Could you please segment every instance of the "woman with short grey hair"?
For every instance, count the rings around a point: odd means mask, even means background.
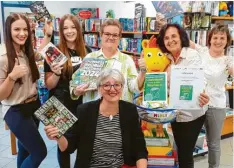
[[[147,168],[147,158],[148,154],[144,137],[142,132],[136,106],[133,104],[119,99],[121,98],[125,81],[124,77],[121,72],[115,69],[106,69],[99,75],[97,82],[98,90],[101,97],[100,99],[80,105],[77,109],[77,116],[79,119],[72,129],[72,137],[67,137],[63,136],[59,139],[55,139],[58,134],[58,128],[51,125],[45,127],[45,131],[49,139],[56,140],[61,151],[66,151],[73,153],[76,148],[77,150],[77,155],[75,164],[75,168],[80,167],[89,167],[93,168],[100,167],[111,167],[115,168],[124,167],[124,165],[131,166],[135,166],[138,168]]]

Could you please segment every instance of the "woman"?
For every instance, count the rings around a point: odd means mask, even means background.
[[[209,97],[205,93],[201,93],[199,99],[201,108],[196,110],[181,110],[177,115],[176,121],[171,124],[174,137],[178,149],[178,153],[179,167],[182,168],[194,168],[193,156],[193,152],[198,136],[203,125],[205,120],[205,112],[202,107],[209,102]],[[159,33],[158,37],[157,42],[160,48],[164,53],[168,53],[168,57],[171,61],[171,64],[178,66],[197,66],[201,65],[201,59],[197,51],[189,48],[189,40],[187,34],[184,29],[182,29],[179,25],[175,24],[168,24],[163,26]],[[170,65],[167,69],[168,74],[168,78],[170,81],[170,73],[171,67],[170,69]]]
[[[105,167],[118,168],[125,164],[131,166],[137,166],[137,168],[147,168],[147,150],[143,134],[140,125],[136,106],[130,103],[120,100],[125,82],[123,75],[118,70],[112,69],[105,69],[100,75],[97,81],[98,90],[101,96],[101,99],[78,106],[77,111],[80,114],[76,117],[80,118],[73,128],[73,137],[65,137],[63,136],[59,139],[54,138],[58,135],[58,129],[50,125],[45,127],[45,131],[49,139],[56,140],[61,151],[66,151],[73,152],[77,147],[77,155],[75,164],[75,168],[80,167],[85,168],[92,167],[90,168]]]
[[[123,100],[131,102],[133,101],[133,93],[138,91],[142,89],[143,87],[145,75],[145,67],[146,67],[144,59],[142,57],[139,61],[139,66],[141,70],[138,75],[135,64],[131,57],[123,53],[118,50],[119,41],[122,33],[122,29],[121,25],[117,19],[107,19],[101,26],[101,33],[100,31],[101,39],[101,50],[93,52],[87,55],[85,58],[105,59],[107,62],[106,68],[110,68],[119,70],[123,74],[126,81],[127,81],[123,89],[123,94],[121,98]],[[76,87],[71,87],[71,95],[73,99],[78,99],[80,95],[84,94],[83,98],[83,102],[91,101],[99,98],[98,92],[95,90],[91,91],[87,91],[88,84],[84,85],[80,85]]]
[[[45,80],[46,87],[50,90],[50,96],[54,95],[73,113],[75,113],[77,106],[82,103],[82,97],[75,101],[70,98],[69,86],[69,82],[71,79],[73,72],[77,70],[82,60],[85,56],[87,52],[91,52],[89,48],[85,47],[85,43],[84,43],[80,25],[76,17],[72,15],[68,14],[62,17],[59,26],[59,33],[60,37],[59,46],[60,51],[67,56],[68,60],[63,66],[55,65],[50,67],[46,61],[44,62]],[[58,148],[58,160],[61,168],[70,168],[70,154],[66,152],[61,152]],[[45,30],[45,38],[44,42],[49,42],[52,35],[51,26],[47,24]]]
[[[46,156],[47,152],[45,144],[37,128],[39,123],[39,122],[33,119],[33,113],[41,106],[37,95],[36,82],[39,77],[39,73],[35,61],[31,38],[31,33],[29,23],[25,16],[18,14],[12,14],[7,17],[5,25],[5,42],[6,52],[0,55],[0,98],[2,105],[2,110],[4,115],[4,119],[10,130],[14,133],[18,140],[18,147],[19,147],[17,159],[17,168],[37,168]]]
[[[226,116],[226,106],[225,83],[227,80],[228,75],[233,75],[233,69],[234,71],[232,56],[225,56],[225,51],[231,43],[231,37],[229,31],[227,27],[223,25],[218,25],[211,29],[208,38],[208,47],[203,47],[196,44],[190,41],[190,46],[198,51],[202,57],[203,64],[205,65],[205,70],[206,88],[206,92],[210,98],[209,107],[206,113],[206,117],[205,124],[206,132],[208,147],[208,156],[209,168],[218,168],[220,163],[220,154],[221,156],[220,144],[221,134],[224,120]]]

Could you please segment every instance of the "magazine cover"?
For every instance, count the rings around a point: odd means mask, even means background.
[[[42,123],[46,126],[50,124],[57,127],[59,130],[59,135],[56,137],[59,138],[78,120],[56,97],[53,96],[43,104],[34,114]]]
[[[40,53],[45,59],[49,65],[58,64],[62,65],[67,61],[67,57],[54,45],[51,42],[47,44],[40,52]]]
[[[85,83],[89,83],[89,89],[95,89],[97,88],[96,84],[97,78],[106,64],[106,61],[103,59],[97,59],[87,58],[89,59],[84,59],[79,69],[73,73],[73,79],[70,83],[71,86],[75,87],[78,85]]]
[[[52,19],[49,12],[44,4],[44,2],[42,1],[36,1],[29,6],[31,7],[29,7],[31,11],[35,14],[35,19],[39,21],[41,19],[45,17],[46,18],[50,20],[52,20]]]

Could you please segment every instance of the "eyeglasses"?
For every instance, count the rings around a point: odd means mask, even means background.
[[[116,40],[117,39],[119,38],[119,34],[113,34],[106,32],[105,32],[102,34],[106,37],[104,38],[110,38],[111,37]]]
[[[101,85],[104,90],[107,91],[111,90],[112,86],[116,91],[118,91],[122,88],[122,84],[112,84],[114,85],[108,84],[104,84],[102,85]]]

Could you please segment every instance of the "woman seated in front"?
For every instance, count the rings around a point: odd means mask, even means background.
[[[137,110],[135,105],[124,101],[120,100],[125,80],[122,74],[118,70],[112,69],[107,69],[101,73],[97,81],[98,90],[101,96],[101,99],[80,105],[77,109],[77,116],[79,119],[75,124],[72,130],[72,137],[62,137],[58,139],[56,137],[58,134],[58,129],[51,125],[45,127],[45,131],[49,139],[56,140],[61,151],[66,151],[73,153],[76,148],[77,150],[77,155],[75,164],[75,168],[90,168],[88,167],[97,168],[119,168],[124,165],[135,166],[138,168],[147,168],[147,158],[148,154],[143,134],[140,125]]]

